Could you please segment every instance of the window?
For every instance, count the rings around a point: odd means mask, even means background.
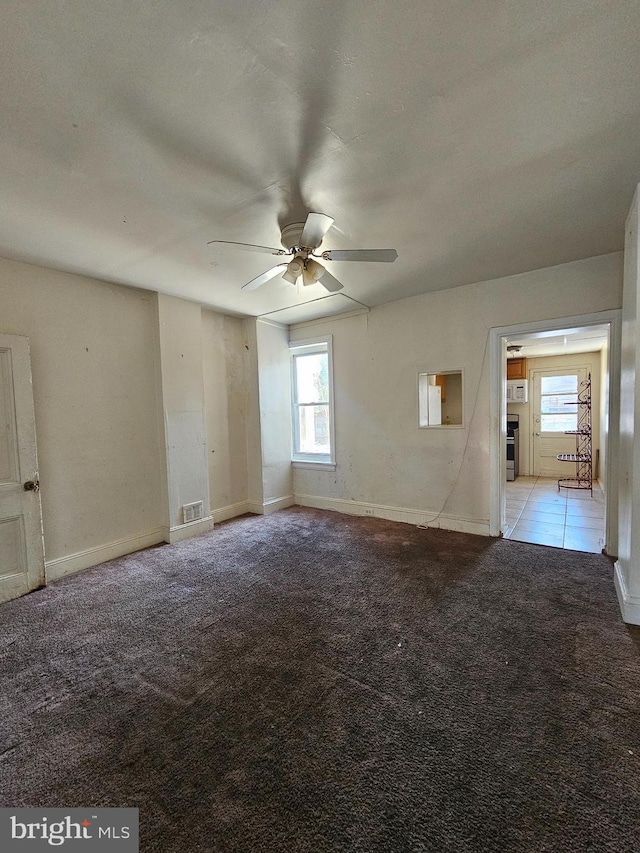
[[[556,376],[541,376],[541,383],[540,428],[541,432],[563,432],[577,429],[577,409],[578,375],[574,374]]]
[[[290,343],[292,368],[293,462],[307,462],[313,464],[334,464],[331,338]]]

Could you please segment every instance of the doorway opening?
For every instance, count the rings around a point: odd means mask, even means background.
[[[492,425],[490,535],[574,550],[617,554],[617,473],[611,461],[617,459],[617,429],[609,430],[609,423],[617,423],[619,408],[619,359],[620,311],[602,313],[491,329],[491,411],[496,413]]]

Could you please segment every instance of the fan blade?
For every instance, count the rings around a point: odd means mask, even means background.
[[[343,285],[334,277],[326,270],[319,281],[328,291],[332,292],[336,292],[343,289]]]
[[[250,291],[258,288],[281,273],[287,266],[287,264],[279,264],[256,277],[240,288],[245,289]]]
[[[278,249],[256,245],[222,240],[214,240],[208,242],[207,245],[215,245],[213,244],[231,246],[246,251],[268,253],[276,255],[283,255],[288,253],[282,249]]]
[[[327,215],[316,213],[309,213],[306,220],[300,240],[301,245],[307,248],[315,249],[319,246],[327,232],[335,220]]]
[[[346,261],[393,262],[397,259],[399,253],[394,249],[360,249],[358,250],[330,250],[322,253],[322,257],[327,260]]]

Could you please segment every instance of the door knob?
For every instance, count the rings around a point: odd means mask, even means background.
[[[40,486],[39,480],[34,480],[36,481],[31,480],[24,483],[24,490],[27,491],[39,492]]]

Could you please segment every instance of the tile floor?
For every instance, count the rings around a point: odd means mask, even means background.
[[[520,476],[515,481],[506,483],[507,527],[504,538],[580,551],[599,553],[604,546],[604,495],[598,484],[594,483],[592,498],[588,490],[558,489],[556,479],[530,476]]]

